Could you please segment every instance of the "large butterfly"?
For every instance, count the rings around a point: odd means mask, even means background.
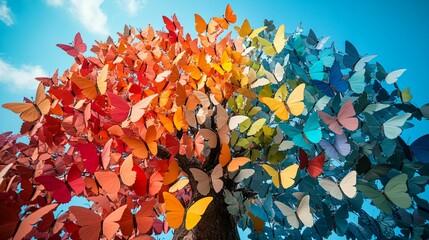
[[[16,102],[2,104],[4,105],[1,106],[18,114],[20,114],[20,118],[26,121],[32,122],[38,120],[42,115],[46,115],[50,110],[51,102],[46,96],[43,85],[44,84],[40,83],[37,88],[36,97],[34,103],[28,100],[24,103],[20,103]]]
[[[235,13],[233,13],[233,11],[229,3],[226,7],[224,16],[220,18],[218,17],[214,17],[213,19],[224,29],[228,29],[229,25],[235,23],[237,19],[237,17]]]
[[[299,150],[299,159],[300,163],[299,166],[300,170],[306,169],[308,173],[311,177],[316,178],[320,175],[322,174],[325,161],[325,155],[321,154],[317,156],[310,160],[308,159],[308,155],[304,150],[300,149]]]
[[[336,93],[340,92],[341,93],[345,93],[348,89],[348,82],[345,80],[343,80],[343,75],[341,72],[340,65],[338,62],[334,62],[333,66],[331,67],[329,77],[329,81],[327,82],[315,80],[311,80],[312,83],[326,95],[330,97],[334,97]]]
[[[258,36],[258,34],[265,30],[266,28],[266,26],[260,27],[256,29],[252,29],[248,20],[246,18],[243,22],[241,27],[235,26],[234,27],[238,33],[241,37],[248,37],[251,39],[252,39]]]
[[[102,69],[97,78],[96,84],[92,81],[86,78],[78,76],[73,76],[71,79],[72,82],[78,86],[81,90],[83,95],[89,99],[91,100],[95,100],[99,93],[100,94],[105,94],[107,89],[107,81],[108,69],[109,65],[105,65]]]
[[[289,224],[293,227],[297,229],[298,229],[300,225],[300,221],[307,227],[312,227],[314,223],[314,220],[312,215],[310,211],[310,204],[309,206],[310,197],[309,195],[305,195],[301,200],[296,211],[292,210],[290,207],[283,203],[279,201],[274,201],[275,205],[279,208],[282,213],[286,218]]]
[[[345,195],[350,198],[354,198],[355,197],[357,193],[356,184],[357,176],[357,172],[355,171],[351,171],[343,178],[339,184],[329,179],[319,179],[319,185],[333,197],[339,200],[343,200],[343,195]]]
[[[391,178],[385,186],[383,192],[373,187],[368,185],[360,184],[357,186],[359,190],[363,192],[368,198],[372,199],[374,205],[378,207],[382,211],[390,215],[392,214],[392,206],[396,206],[403,209],[409,208],[412,204],[412,200],[410,196],[407,192],[407,182],[408,176],[403,173]]]
[[[273,43],[263,38],[259,37],[257,37],[258,41],[261,44],[264,51],[268,56],[274,56],[279,53],[282,52],[287,40],[284,35],[285,33],[285,26],[282,24],[278,29],[276,33],[274,38]]]
[[[78,165],[72,165],[67,174],[66,181],[62,181],[55,177],[47,175],[34,178],[35,181],[40,183],[44,186],[47,191],[53,192],[52,196],[57,202],[62,203],[68,203],[71,199],[71,193],[69,189],[72,189],[76,196],[83,192],[85,185],[84,180],[81,175],[81,172],[77,166]]]
[[[79,237],[83,240],[87,240],[98,239],[102,236],[104,236],[108,239],[112,239],[114,237],[120,226],[117,222],[120,220],[127,205],[123,205],[111,213],[103,219],[100,215],[96,213],[92,210],[79,206],[70,206],[69,211],[76,217],[76,223],[80,226],[79,233]]]
[[[358,120],[356,116],[355,117],[356,113],[353,107],[352,101],[349,100],[342,106],[336,117],[331,116],[324,112],[319,110],[317,112],[324,122],[328,126],[330,130],[339,135],[343,134],[342,126],[348,130],[353,131],[357,129],[358,125]]]
[[[265,103],[275,115],[284,121],[288,120],[291,114],[295,116],[301,115],[304,110],[304,105],[303,101],[304,97],[305,84],[304,83],[297,86],[292,92],[287,99],[288,92],[285,84],[280,87],[275,94],[274,98],[266,97],[261,97],[261,102]]]
[[[171,228],[175,229],[181,226],[185,219],[185,229],[189,230],[195,227],[199,222],[202,216],[213,199],[213,197],[205,197],[198,200],[191,205],[186,211],[186,217],[184,220],[185,214],[185,209],[179,200],[172,194],[167,192],[163,192],[163,196],[165,201],[166,219],[168,224]]]
[[[318,143],[322,138],[322,132],[320,128],[319,120],[316,114],[311,114],[305,123],[303,128],[301,129],[296,126],[293,126],[288,123],[280,123],[279,126],[282,131],[292,139],[294,144],[304,149],[309,150],[312,148],[312,144]]]
[[[203,171],[199,169],[195,168],[190,168],[190,170],[194,178],[197,182],[197,189],[199,193],[205,196],[209,194],[211,188],[210,185],[212,185],[215,192],[218,193],[222,190],[223,186],[223,181],[219,178],[223,177],[223,169],[221,164],[218,164],[213,170],[210,176],[210,177]]]
[[[294,164],[285,168],[285,169],[279,171],[275,169],[269,165],[265,164],[262,164],[262,166],[265,170],[271,177],[273,183],[276,188],[280,188],[280,184],[285,189],[286,189],[292,186],[295,182],[295,178],[297,174],[297,171],[299,167],[297,164]]]

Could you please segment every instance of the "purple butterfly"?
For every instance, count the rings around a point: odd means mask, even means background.
[[[333,144],[327,140],[323,139],[319,142],[319,144],[325,151],[327,156],[332,159],[337,160],[339,160],[339,156],[338,153],[343,156],[345,156],[349,154],[351,150],[351,146],[350,145],[347,141],[347,137],[344,133],[340,135],[336,135],[335,140]]]

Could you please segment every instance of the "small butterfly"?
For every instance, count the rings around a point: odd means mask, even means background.
[[[82,53],[86,52],[87,48],[87,46],[83,41],[80,33],[79,32],[75,35],[74,42],[73,41],[72,45],[60,44],[56,44],[56,46],[57,46],[66,52],[71,56],[73,57],[77,57],[80,53]]]

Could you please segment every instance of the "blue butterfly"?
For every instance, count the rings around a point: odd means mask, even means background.
[[[324,92],[324,94],[330,97],[334,97],[337,91],[343,93],[347,91],[348,89],[348,82],[344,80],[343,79],[343,75],[340,68],[340,64],[338,62],[334,62],[334,63],[331,68],[329,78],[329,82],[327,83],[323,81],[311,80],[312,83],[319,89]]]
[[[293,126],[288,123],[280,123],[279,126],[282,131],[291,138],[295,145],[307,150],[311,150],[313,145],[319,142],[322,138],[322,133],[319,122],[318,114],[311,114],[304,125],[302,130],[296,126]]]

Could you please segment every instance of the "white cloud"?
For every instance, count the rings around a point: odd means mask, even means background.
[[[136,16],[139,10],[146,4],[147,0],[119,0],[119,4],[127,10],[128,14],[129,14],[132,16]]]
[[[11,16],[11,11],[9,7],[7,6],[7,2],[8,1],[5,0],[1,1],[0,10],[0,21],[4,22],[7,26],[11,26],[14,22]]]
[[[72,14],[77,20],[81,22],[86,29],[92,33],[103,35],[108,35],[109,33],[107,25],[107,21],[108,17],[107,16],[100,7],[104,0],[71,0],[71,5],[69,9]]]
[[[65,5],[64,4],[64,0],[46,0],[47,4],[51,6],[57,7]]]
[[[43,70],[41,66],[37,65],[23,65],[17,68],[4,61],[0,58],[0,84],[4,86],[5,84],[9,89],[11,91],[16,92],[21,90],[25,90],[36,89],[38,83],[35,79],[35,77],[39,77],[48,76],[45,70]]]

